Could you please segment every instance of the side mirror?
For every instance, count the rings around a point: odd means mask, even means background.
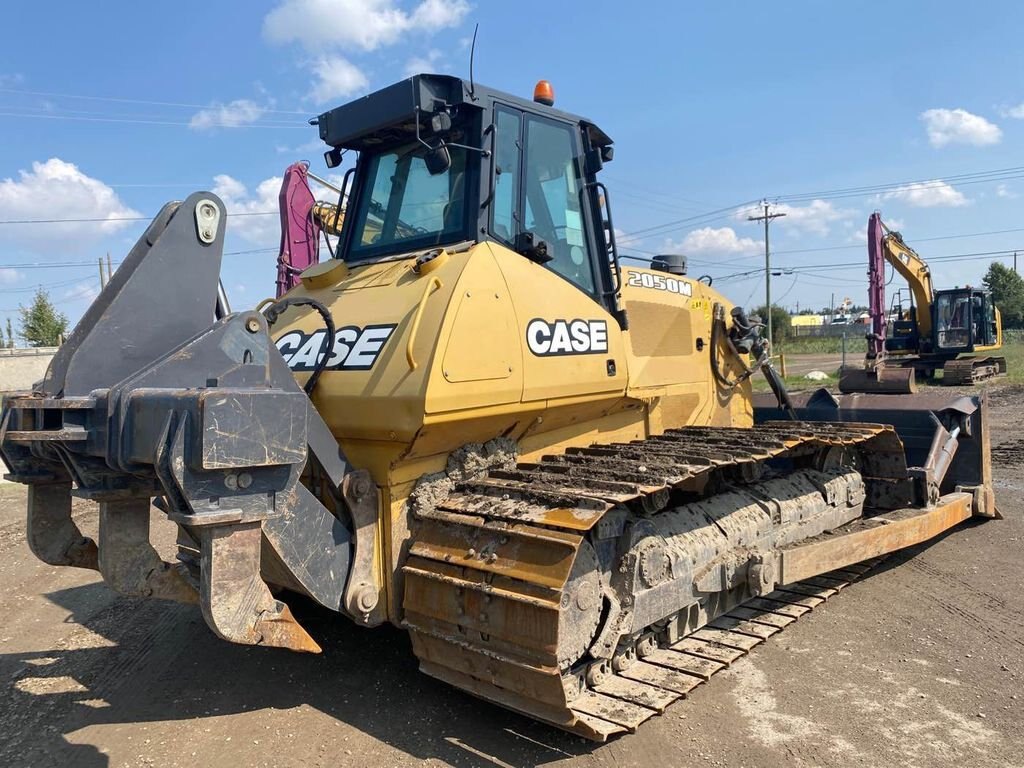
[[[336,147],[324,153],[325,164],[331,169],[338,167],[341,163],[342,159],[342,150]]]
[[[446,145],[442,144],[439,146],[428,150],[424,155],[424,159],[426,167],[430,175],[435,176],[447,172],[451,166],[451,158],[450,153]]]

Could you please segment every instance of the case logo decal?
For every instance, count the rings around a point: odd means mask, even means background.
[[[275,344],[292,371],[313,371],[324,354],[329,356],[324,370],[370,370],[376,362],[386,343],[396,328],[396,324],[372,325],[361,328],[357,326],[347,326],[337,330],[330,349],[324,349],[326,329],[309,334],[298,331],[289,331],[276,340]]]
[[[606,321],[577,319],[571,320],[558,319],[550,322],[540,318],[535,318],[528,323],[526,330],[526,338],[529,349],[535,356],[558,356],[608,353],[608,335]]]

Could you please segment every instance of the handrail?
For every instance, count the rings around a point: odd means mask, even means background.
[[[430,278],[421,298],[414,316],[410,330],[406,351],[406,358],[411,370],[415,370],[418,365],[415,359],[413,349],[421,320],[429,296],[435,291],[443,287],[440,279],[435,276]]]

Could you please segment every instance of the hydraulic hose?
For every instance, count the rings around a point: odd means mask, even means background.
[[[710,350],[710,359],[712,372],[715,379],[719,384],[729,390],[734,388],[745,379],[750,377],[757,368],[750,369],[742,361],[741,357],[725,333],[724,306],[716,303],[714,307],[714,313],[711,331]],[[744,372],[734,380],[730,380],[721,370],[719,355],[719,346],[724,338],[744,368]]]
[[[311,306],[320,314],[327,332],[325,340],[321,350],[317,357],[317,362],[311,375],[304,385],[304,390],[308,396],[312,394],[325,367],[336,333],[334,321],[329,311],[322,303],[315,299],[307,297],[291,297],[276,301],[265,308],[263,312],[269,326],[273,326],[285,310],[291,306]]]
[[[745,341],[752,341],[750,350],[757,358],[753,366],[749,367],[744,363],[740,352],[726,331],[724,306],[716,303],[714,306],[711,333],[710,361],[713,375],[716,381],[727,390],[731,390],[760,370],[765,377],[780,407],[792,419],[796,420],[796,414],[784,382],[772,365],[767,347],[757,335],[757,324],[748,323],[742,310],[734,310],[734,321],[741,331],[746,331],[746,336],[740,339],[741,344]],[[732,381],[721,371],[718,351],[719,344],[724,341],[745,370]]]

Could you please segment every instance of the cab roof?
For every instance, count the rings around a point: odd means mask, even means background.
[[[317,119],[320,138],[332,147],[359,151],[405,138],[415,138],[417,116],[422,130],[432,115],[440,111],[462,114],[467,110],[490,110],[495,103],[506,104],[520,109],[582,126],[588,133],[592,144],[599,147],[612,145],[612,140],[591,120],[526,99],[499,91],[452,76],[431,74],[418,74],[321,114]]]

